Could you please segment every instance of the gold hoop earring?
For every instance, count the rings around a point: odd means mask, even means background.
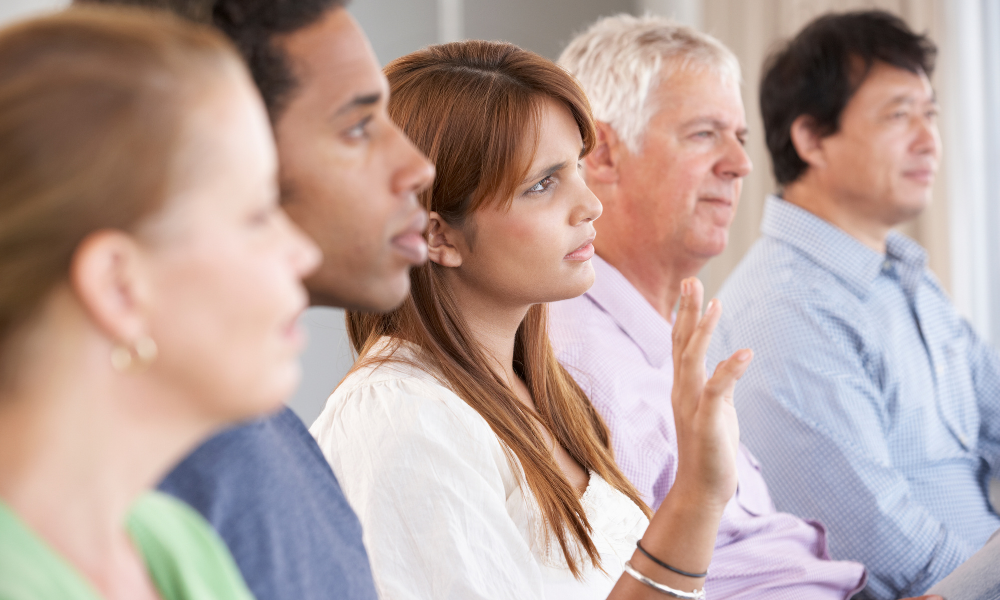
[[[129,346],[122,344],[116,344],[112,350],[110,358],[113,368],[120,372],[141,372],[150,366],[158,356],[158,348],[154,340],[147,335],[143,335],[139,339]]]

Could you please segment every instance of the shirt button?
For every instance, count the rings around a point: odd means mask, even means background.
[[[944,370],[941,366],[937,366],[936,365],[935,370],[936,375],[940,378],[944,374]]]
[[[959,437],[959,440],[963,446],[968,446],[968,442],[967,437],[963,434],[959,434],[958,439]]]
[[[887,271],[891,270],[892,266],[892,262],[890,260],[886,260],[883,262],[882,269],[883,271]]]

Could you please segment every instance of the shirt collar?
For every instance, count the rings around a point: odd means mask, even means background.
[[[655,368],[661,368],[672,355],[672,325],[658,313],[632,284],[614,267],[596,255],[591,259],[595,270],[596,278],[595,283],[585,295],[602,309],[639,348],[650,365]]]
[[[888,261],[898,262],[901,272],[901,279],[905,287],[914,289],[926,266],[926,253],[917,243],[896,232],[890,232],[886,242],[887,250],[886,255],[879,254],[842,230],[808,211],[773,195],[766,200],[761,229],[763,234],[788,244],[804,254],[813,261],[842,280],[852,292],[860,298],[864,298]]]

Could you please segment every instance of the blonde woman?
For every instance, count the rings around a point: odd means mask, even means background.
[[[218,427],[276,409],[299,381],[297,358],[303,341],[295,322],[307,299],[299,280],[318,264],[318,250],[290,225],[277,205],[275,153],[264,107],[239,59],[227,43],[212,32],[161,16],[120,10],[77,9],[0,30],[0,599],[247,599],[251,597],[225,548],[201,517],[178,502],[149,490],[175,461]]]

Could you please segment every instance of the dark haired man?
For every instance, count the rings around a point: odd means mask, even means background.
[[[885,600],[923,592],[978,550],[1000,525],[1000,519],[987,502],[986,479],[1000,470],[1000,357],[962,320],[927,267],[923,249],[891,229],[919,215],[929,200],[940,152],[935,96],[929,81],[936,48],[926,37],[913,34],[901,20],[881,11],[821,16],[768,60],[760,91],[766,138],[782,194],[768,199],[759,239],[719,293],[726,310],[713,341],[712,361],[741,346],[755,349],[755,365],[742,380],[737,404],[744,441],[759,458],[777,507],[826,524],[833,556],[865,563],[870,572],[866,596]]]
[[[408,269],[427,257],[422,234],[427,217],[416,201],[416,193],[431,182],[434,169],[390,120],[386,111],[388,86],[366,38],[340,0],[88,0],[168,9],[193,20],[214,23],[234,41],[248,63],[270,113],[279,152],[282,201],[287,213],[323,248],[324,265],[306,282],[313,304],[369,310],[389,310],[401,302],[409,289]],[[316,443],[298,418],[287,408],[270,418],[221,433],[184,460],[164,481],[161,488],[190,503],[207,517],[226,541],[254,595],[260,600],[376,599],[376,595],[358,521]]]

